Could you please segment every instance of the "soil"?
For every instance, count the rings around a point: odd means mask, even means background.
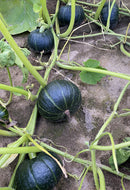
[[[70,155],[75,155],[80,151],[87,148],[85,141],[91,143],[99,130],[103,124],[110,115],[113,109],[114,104],[127,82],[126,80],[109,76],[104,77],[97,85],[89,85],[82,82],[79,77],[79,72],[65,70],[55,67],[50,73],[48,82],[49,82],[55,79],[66,79],[74,82],[80,89],[82,96],[82,105],[76,114],[71,117],[70,121],[61,123],[51,123],[38,115],[35,133],[39,138],[45,142],[52,142],[63,151],[67,151]],[[130,59],[126,56],[122,54],[118,44],[112,48],[107,44],[116,44],[118,41],[116,37],[110,36],[102,36],[98,37],[88,38],[81,40],[70,41],[66,47],[61,58],[67,61],[69,48],[70,48],[69,57],[69,61],[75,61],[81,64],[89,59],[95,59],[100,61],[102,67],[104,67],[108,70],[120,73],[130,74],[130,67],[129,63]],[[22,96],[13,96],[12,103],[8,106],[8,110],[12,119],[16,121],[19,127],[25,127],[29,119],[34,106],[35,102],[28,101]],[[106,130],[112,134],[115,144],[121,143],[124,138],[130,136],[130,116],[125,117],[114,118],[108,126]],[[59,183],[53,190],[74,190],[78,189],[81,180],[76,180],[69,176],[67,179],[63,177]],[[115,175],[105,171],[104,172],[106,183],[106,190],[122,190],[121,182],[121,178]],[[8,186],[9,181],[14,169],[16,163],[15,159],[8,167],[0,169],[0,187]],[[61,157],[64,162],[64,165],[68,173],[75,175],[80,176],[84,168],[82,165],[74,162],[69,162]],[[17,86],[21,85],[22,79],[22,71],[17,67],[15,66],[10,69],[11,75],[13,79],[13,85]],[[109,166],[108,161],[112,151],[97,151],[96,155],[97,163]],[[85,178],[83,183],[82,190],[94,190],[95,188],[92,172],[89,172]],[[128,108],[130,109],[130,86],[129,86],[120,104],[118,111],[120,114],[123,109]],[[117,28],[116,27],[115,32],[125,34],[129,22],[128,17],[122,17]],[[87,34],[91,32],[91,30],[100,32],[98,27],[92,24],[88,24],[75,32],[74,35],[80,34],[81,35],[85,33]],[[14,36],[14,38],[20,47],[27,47],[27,42],[28,32],[20,35]],[[39,87],[38,83],[30,73],[26,84],[22,84],[25,87],[32,84],[35,86],[30,90],[35,95]],[[0,147],[5,147],[10,143],[17,139],[13,137],[12,138],[0,136]],[[0,69],[0,82],[9,85],[9,82],[6,69]],[[29,59],[33,65],[39,65],[38,60],[41,55],[31,52]],[[56,2],[56,0],[51,0],[51,4],[48,0],[48,7],[50,12],[54,13]],[[10,93],[0,89],[0,97],[6,101],[7,101]],[[101,145],[110,145],[110,141],[108,137],[104,137],[100,142]],[[79,155],[82,158],[90,160],[90,152]],[[126,180],[123,180],[126,190],[130,189],[130,181]],[[64,40],[60,41],[58,52],[60,52],[65,42]],[[42,56],[42,61],[48,61],[50,55],[48,54]],[[130,2],[127,0],[125,2],[128,7],[130,7]],[[38,72],[44,77],[44,70]]]

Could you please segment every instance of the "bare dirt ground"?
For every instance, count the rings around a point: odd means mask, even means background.
[[[64,70],[57,67],[50,72],[49,81],[60,78],[72,80],[78,86],[81,91],[82,97],[82,104],[77,113],[73,116],[69,122],[59,123],[51,123],[47,121],[39,116],[38,117],[35,134],[44,141],[49,142],[47,139],[51,140],[55,144],[66,148],[61,148],[62,151],[68,150],[66,151],[73,155],[86,148],[85,142],[87,141],[91,142],[94,138],[106,119],[108,118],[113,109],[113,106],[125,85],[126,85],[127,81],[123,79],[107,76],[102,79],[97,85],[88,85],[82,82],[79,77],[79,72]],[[113,48],[107,47],[108,42],[115,44],[118,40],[114,37],[105,37],[102,36],[96,37],[77,41],[69,42],[70,48],[69,61],[73,60],[79,63],[82,63],[90,58],[99,60],[102,66],[111,71],[130,74],[130,64],[129,66],[130,59],[121,53],[118,45]],[[14,96],[12,102],[8,107],[11,118],[16,121],[18,126],[22,127],[26,126],[34,106],[35,102],[28,101],[22,96]],[[130,117],[123,117],[121,118],[115,118],[109,125],[106,131],[111,132],[114,138],[115,144],[120,143],[126,137],[130,136]],[[120,178],[103,170],[105,177],[107,190],[122,190],[121,182],[121,178]],[[71,177],[63,178],[55,189],[56,190],[77,190],[81,182]],[[6,168],[0,169],[0,187],[8,186],[9,181],[15,165],[15,160],[11,165]],[[83,166],[73,162],[68,162],[64,160],[65,167],[68,172],[80,176],[83,170]],[[11,67],[11,73],[14,86],[21,84],[22,78],[22,74],[18,67]],[[108,165],[108,159],[111,155],[111,151],[104,152],[98,150],[96,156],[98,164],[103,164]],[[92,174],[90,171],[85,178],[83,185],[82,190],[94,190],[95,188]],[[130,86],[127,90],[119,107],[119,111],[125,108],[130,108]],[[115,31],[124,35],[129,22],[127,17],[121,19],[119,24]],[[20,47],[27,47],[27,39],[28,33],[25,34],[14,36],[14,38]],[[39,87],[39,85],[30,73],[28,81],[24,86],[34,84],[34,87],[31,92],[35,95]],[[3,69],[0,69],[0,83],[9,84],[9,81],[7,77],[7,71]],[[8,143],[12,142],[17,138],[0,137],[0,147],[6,147]],[[39,55],[32,52],[29,58],[30,62],[34,65],[38,65],[37,61],[39,57]],[[90,25],[87,25],[75,33],[77,34],[81,34],[90,32]],[[50,12],[54,12],[56,1],[52,0],[50,4],[48,0],[48,5]],[[7,100],[9,96],[8,92],[0,90],[0,98]],[[110,145],[110,141],[108,137],[104,137],[99,143],[103,145]],[[67,59],[69,46],[68,45],[62,55],[62,59]],[[90,160],[90,153],[84,153],[79,157]],[[124,185],[127,190],[130,188],[130,181],[124,179]],[[43,55],[43,61],[47,61],[49,59],[49,55]],[[61,41],[59,47],[59,53],[60,51],[65,41]],[[98,28],[92,25],[93,30],[99,30]],[[43,77],[44,73],[44,70],[39,72]]]

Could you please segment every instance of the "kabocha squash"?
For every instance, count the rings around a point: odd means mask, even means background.
[[[16,190],[51,190],[59,181],[62,175],[62,172],[59,166],[55,160],[43,152],[41,152],[34,158],[30,160],[24,160],[19,166],[16,172],[14,183],[14,186]],[[51,153],[57,160],[61,162],[60,158],[55,154],[53,153]]]
[[[33,31],[29,34],[28,39],[28,44],[30,48],[37,52],[45,51],[44,52],[46,53],[51,52],[52,48],[53,50],[54,44],[54,40],[53,35],[50,29],[47,29],[42,32],[40,32],[40,29],[37,29]]]
[[[117,4],[115,3],[112,9],[111,14],[110,20],[110,24],[109,28],[112,29],[116,28],[116,27],[118,23],[119,17],[119,9]],[[109,5],[109,2],[106,2],[104,5],[104,6],[101,12],[101,20],[104,26],[105,25],[106,26],[109,13],[110,8],[112,4],[112,3],[111,1]]]
[[[8,110],[4,107],[0,105],[0,121],[7,121],[9,117],[9,115]]]
[[[71,17],[71,5],[68,5],[60,7],[58,14],[58,19],[60,27],[61,26],[69,25]],[[77,24],[77,26],[81,24],[85,18],[85,16],[84,11],[82,7],[78,5],[76,5],[75,8],[75,25],[74,23],[75,27]]]
[[[40,115],[49,120],[55,122],[66,121],[69,116],[77,111],[81,103],[81,94],[77,86],[71,82],[70,81],[62,80],[55,80],[51,82],[48,85],[40,91],[37,102],[38,110],[40,114]]]

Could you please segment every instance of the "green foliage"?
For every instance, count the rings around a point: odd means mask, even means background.
[[[20,67],[20,68],[23,67],[23,64],[19,57],[15,54],[16,58],[15,61],[16,65]],[[21,48],[22,51],[26,57],[30,55],[30,51],[29,50],[25,48]]]
[[[1,40],[0,43],[0,68],[9,67],[16,65],[20,68],[23,74],[23,78],[22,83],[28,82],[27,81],[28,75],[28,71],[24,66],[21,60],[20,59],[15,53],[10,46],[10,45],[5,42],[6,41]],[[25,55],[26,56],[27,56],[31,53],[30,52],[28,49],[24,48],[21,49]]]
[[[33,11],[33,3],[38,2],[35,0],[34,1],[28,0],[29,1],[21,0],[11,0],[11,3],[10,0],[0,0],[0,12],[1,12],[3,17],[7,24],[9,30],[11,34],[18,34],[27,31],[31,31],[35,29],[37,25],[37,23],[36,22],[39,16],[38,14]]]
[[[16,59],[15,54],[14,52],[9,45],[5,42],[1,40],[0,43],[0,68],[8,67],[13,66],[15,62],[15,57]]]
[[[85,71],[81,71],[80,73],[80,77],[81,81],[87,83],[87,84],[91,84],[92,85],[97,84],[97,82],[99,82],[102,78],[106,76],[105,74],[98,73]],[[83,63],[85,67],[93,68],[98,69],[102,69],[106,70],[106,69],[100,66],[100,62],[98,60],[88,59],[87,61]]]
[[[125,147],[127,148],[124,148],[116,150],[116,152],[117,164],[120,165],[126,162],[130,157],[130,147]],[[109,164],[114,171],[115,169],[115,168],[113,160],[113,156],[112,155],[109,159]],[[126,141],[130,141],[130,137],[127,137],[123,140]]]
[[[42,7],[41,3],[39,2],[41,1],[36,1],[33,5],[33,10],[35,13],[39,13],[41,11]]]

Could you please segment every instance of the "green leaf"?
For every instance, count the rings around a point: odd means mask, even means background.
[[[39,13],[41,11],[42,7],[41,3],[39,2],[35,3],[34,2],[33,8],[33,10],[35,13]]]
[[[106,76],[106,75],[101,73],[97,73],[85,71],[81,71],[80,74],[80,78],[82,82],[93,85],[100,81],[102,78]],[[98,60],[88,59],[87,61],[83,63],[85,66],[86,67],[99,69],[103,69],[106,70],[106,69],[100,66],[100,62]]]
[[[0,11],[2,15],[8,26],[8,30],[9,30],[11,34],[18,34],[27,31],[31,31],[35,29],[37,25],[37,22],[36,22],[39,16],[38,14],[33,11],[33,3],[35,3],[35,0],[33,1],[29,0],[25,1],[27,0],[0,0]]]
[[[9,67],[14,65],[15,63],[15,57],[16,59],[14,51],[11,49],[10,45],[5,42],[1,40],[0,43],[0,68]]]
[[[126,147],[121,149],[116,150],[116,152],[117,164],[120,165],[126,162],[130,157],[130,147]],[[113,156],[112,155],[109,159],[109,164],[114,171],[115,169],[115,168],[113,160]],[[126,139],[125,137],[123,141],[126,141],[124,142],[129,141],[130,141],[130,137],[126,137]]]
[[[126,137],[122,140],[125,142],[126,142],[130,141],[130,137]]]
[[[85,67],[97,68],[100,64],[101,63],[97,60],[89,59],[85,62],[82,63],[86,66]]]
[[[8,67],[16,65],[20,68],[23,74],[23,78],[22,83],[23,83],[27,82],[28,76],[28,71],[25,67],[20,59],[15,53],[10,46],[10,45],[5,42],[1,40],[0,43],[0,68]],[[29,50],[25,48],[21,48],[21,49],[25,55],[26,56],[30,55],[30,51]]]
[[[82,82],[93,85],[96,84],[97,84],[97,82],[101,80],[105,75],[104,74],[92,73],[84,71],[81,71],[80,74],[80,78],[82,81]]]
[[[116,154],[117,162],[118,166],[124,163],[129,159],[130,155],[130,151],[128,151],[124,149],[118,149],[120,150],[116,150]],[[112,155],[109,159],[109,164],[114,171],[115,169],[115,168],[113,160],[113,156]]]

